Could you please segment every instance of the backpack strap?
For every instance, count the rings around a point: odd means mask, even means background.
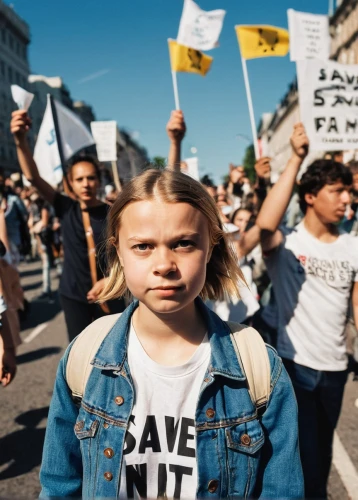
[[[271,391],[271,371],[269,358],[266,346],[260,334],[253,328],[231,322],[226,322],[230,329],[232,342],[239,362],[242,366],[247,378],[248,390],[252,401],[261,415],[266,408]]]
[[[257,330],[237,323],[226,322],[231,332],[231,339],[239,362],[242,367],[247,379],[248,389],[251,399],[260,414],[264,412],[271,392],[270,383],[271,374],[270,363],[265,343]],[[82,400],[86,385],[93,368],[91,362],[105,338],[121,315],[115,314],[102,317],[90,324],[74,341],[68,357],[66,369],[66,380],[72,394],[73,399],[78,403]]]
[[[98,319],[89,325],[73,342],[68,358],[66,369],[66,380],[72,394],[73,399],[77,402],[82,399],[89,377],[93,368],[91,362],[96,354],[103,341],[121,315],[119,314],[105,316]]]

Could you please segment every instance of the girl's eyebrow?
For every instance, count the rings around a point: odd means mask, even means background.
[[[184,233],[180,233],[177,235],[171,238],[171,240],[176,241],[178,241],[187,238],[191,238],[195,237],[200,238],[200,233],[196,232],[186,232]],[[156,241],[152,238],[143,236],[135,236],[128,238],[128,241],[142,241],[149,242]]]

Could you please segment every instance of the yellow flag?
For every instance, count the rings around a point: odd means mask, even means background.
[[[205,76],[210,69],[213,58],[207,55],[202,52],[192,48],[178,44],[175,40],[168,40],[171,66],[172,71],[195,73]]]
[[[248,26],[240,25],[235,27],[242,56],[245,59],[279,56],[286,56],[289,50],[289,34],[287,30],[272,26]]]

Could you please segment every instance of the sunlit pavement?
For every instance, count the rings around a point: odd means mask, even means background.
[[[37,262],[20,266],[22,284],[25,289],[26,296],[31,303],[31,311],[22,331],[23,344],[19,347],[18,358],[18,372],[14,383],[4,390],[0,387],[0,497],[35,498],[39,493],[38,477],[47,415],[57,366],[67,342],[63,315],[60,310],[57,294],[53,305],[36,301],[35,297],[41,293],[41,264]],[[347,385],[342,413],[338,429],[338,434],[341,448],[335,448],[335,461],[337,468],[333,466],[330,481],[330,498],[335,500],[358,499],[358,488],[354,489],[358,480],[358,408],[354,405],[358,395],[358,383],[350,380]],[[58,280],[53,270],[53,289],[57,290]]]

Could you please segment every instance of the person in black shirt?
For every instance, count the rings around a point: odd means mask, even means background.
[[[97,191],[100,181],[100,171],[96,160],[90,155],[75,157],[68,168],[67,176],[74,198],[60,194],[40,176],[30,150],[26,135],[31,126],[31,121],[27,113],[23,110],[19,110],[12,113],[11,130],[14,136],[18,158],[23,173],[27,179],[38,191],[44,199],[54,206],[56,216],[60,218],[64,250],[64,263],[59,290],[61,302],[63,308],[70,341],[94,320],[105,314],[99,305],[95,303],[104,285],[105,262],[101,258],[97,259],[97,283],[92,285],[87,243],[82,216],[83,211],[88,211],[93,235],[97,250],[100,255],[100,248],[104,246],[106,218],[109,207],[97,198]],[[120,312],[124,309],[124,302],[120,300],[108,304],[111,313]]]

